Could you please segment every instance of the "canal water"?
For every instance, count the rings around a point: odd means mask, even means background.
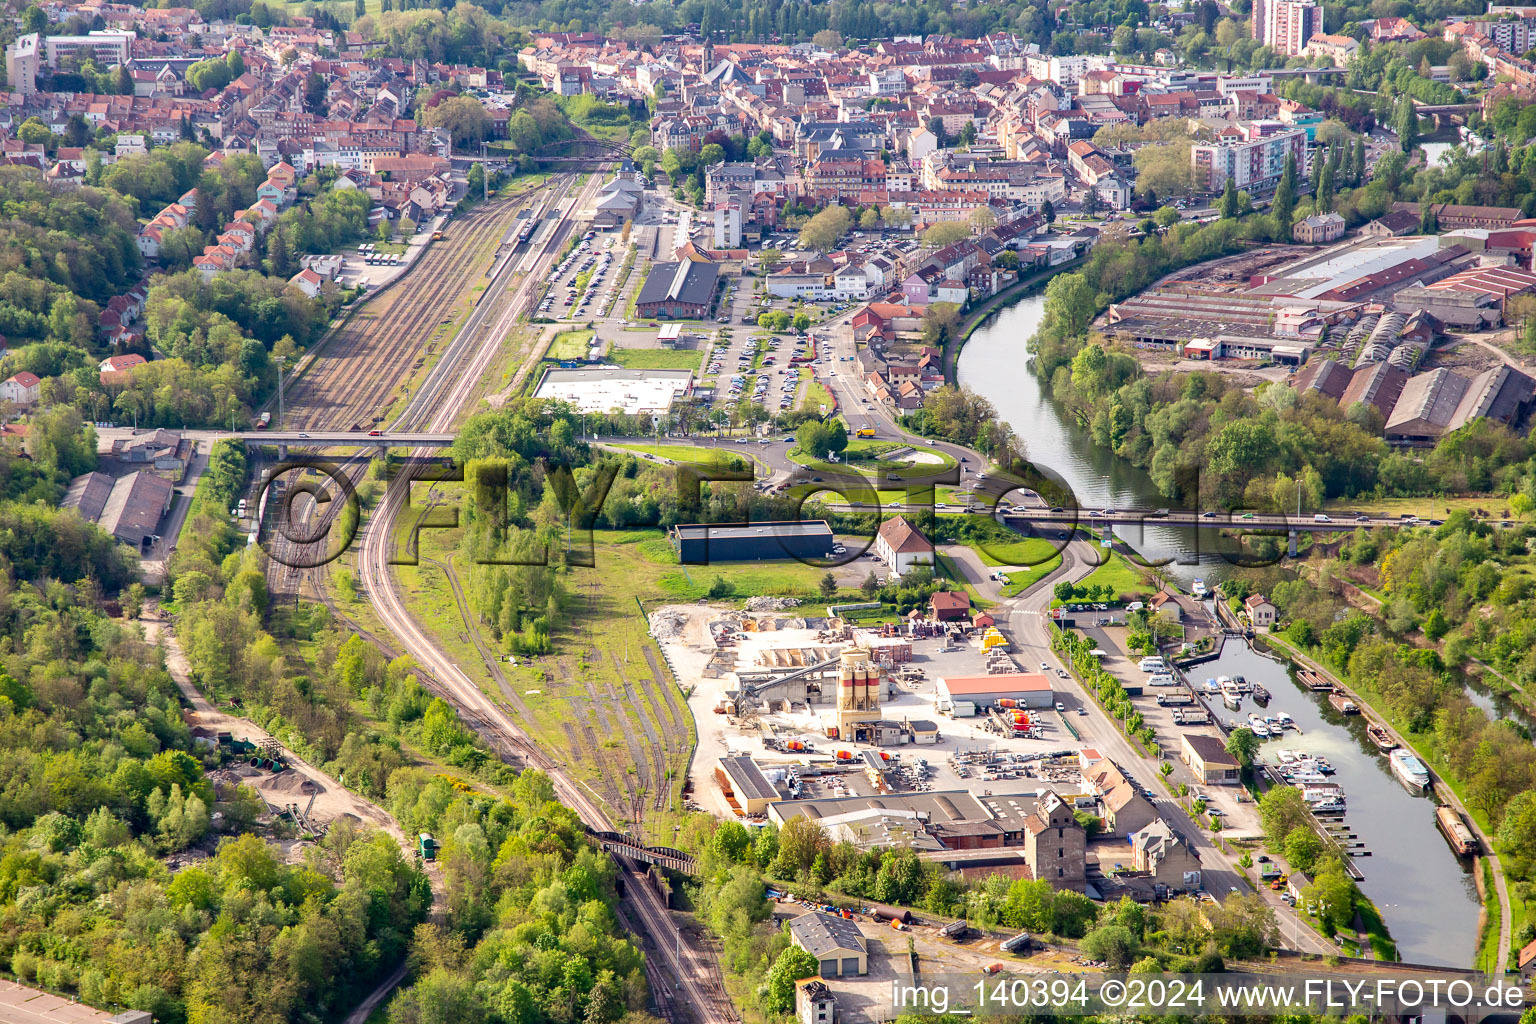
[[[1264,684],[1274,696],[1269,711],[1287,711],[1302,731],[1265,744],[1265,751],[1286,746],[1328,756],[1347,795],[1346,821],[1373,854],[1357,861],[1366,879],[1360,886],[1378,906],[1406,962],[1468,967],[1476,955],[1480,906],[1469,862],[1456,857],[1436,827],[1432,800],[1411,795],[1392,774],[1386,758],[1368,741],[1361,716],[1339,716],[1324,699],[1296,682],[1285,665],[1234,641],[1224,647],[1221,658],[1194,669],[1197,676],[1239,675]],[[1088,431],[1058,409],[1030,368],[1026,344],[1043,318],[1044,296],[1032,296],[1005,310],[972,335],[959,356],[958,382],[988,399],[1021,439],[1033,464],[1071,488],[1081,508],[1124,507],[1154,508],[1170,504],[1145,473],[1094,444]],[[1192,531],[1157,527],[1123,533],[1123,538],[1150,560],[1175,559],[1167,568],[1173,577],[1187,584],[1198,575],[1213,583],[1231,567]],[[1254,707],[1246,701],[1241,717]]]
[[[1225,719],[1245,721],[1249,712],[1262,716],[1284,710],[1300,728],[1263,742],[1260,756],[1273,764],[1276,749],[1288,748],[1325,756],[1336,770],[1330,780],[1342,786],[1346,795],[1345,823],[1372,854],[1355,860],[1365,879],[1359,886],[1375,902],[1405,962],[1467,968],[1475,960],[1481,906],[1472,872],[1473,860],[1456,857],[1435,823],[1433,798],[1411,794],[1392,772],[1387,758],[1366,736],[1364,715],[1344,716],[1334,710],[1323,693],[1314,692],[1297,681],[1287,665],[1250,649],[1245,642],[1227,641],[1218,660],[1191,668],[1192,681],[1228,674],[1263,684],[1273,696],[1266,710],[1246,698],[1236,713],[1216,699],[1212,708]]]

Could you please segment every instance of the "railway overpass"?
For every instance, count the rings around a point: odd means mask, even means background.
[[[249,443],[277,444],[295,447],[333,447],[337,446],[390,448],[395,447],[450,447],[457,435],[452,433],[385,431],[364,432],[358,431],[296,431],[252,430],[230,434],[210,433],[214,437],[238,438]]]

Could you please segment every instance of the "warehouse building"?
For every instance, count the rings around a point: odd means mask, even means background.
[[[831,529],[825,520],[753,523],[749,524],[692,524],[675,526],[668,533],[682,564],[708,564],[724,562],[831,558],[835,543]]]
[[[61,505],[76,510],[83,519],[94,523],[121,542],[145,553],[158,536],[156,531],[161,518],[169,511],[175,495],[173,483],[148,471],[140,471],[116,478],[96,470],[72,480]]]
[[[676,263],[658,263],[653,265],[636,301],[635,309],[638,316],[656,318],[699,318],[706,315],[714,299],[719,277],[719,268],[716,264],[684,261]]]
[[[686,369],[647,369],[610,366],[585,366],[572,368],[551,368],[546,370],[535,388],[535,397],[568,402],[582,413],[603,413],[618,411],[631,415],[664,414],[678,401],[688,396],[693,388],[693,371]]]
[[[868,970],[868,956],[867,943],[857,925],[851,920],[813,911],[790,921],[791,937],[795,944],[813,955],[818,961],[818,974],[824,979],[865,975]]]
[[[1012,699],[1025,708],[1051,708],[1056,700],[1050,678],[1042,673],[1001,673],[988,675],[939,677],[936,681],[939,702],[970,701],[979,707],[994,706],[1002,699]]]
[[[765,812],[768,806],[780,798],[780,793],[756,763],[746,755],[720,757],[715,774],[725,796],[733,810],[751,817]]]

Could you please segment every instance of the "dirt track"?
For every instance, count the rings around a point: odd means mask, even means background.
[[[238,772],[246,782],[258,791],[273,810],[294,802],[307,806],[311,792],[316,796],[309,815],[315,822],[328,823],[345,816],[388,832],[406,847],[410,845],[392,817],[383,809],[346,789],[338,782],[285,748],[289,771],[280,775],[248,769]],[[167,668],[192,709],[191,717],[194,723],[217,731],[226,731],[236,738],[258,742],[272,737],[249,720],[229,715],[212,706],[192,683],[188,661],[177,640],[155,609],[147,609],[143,620],[148,640],[164,645]]]

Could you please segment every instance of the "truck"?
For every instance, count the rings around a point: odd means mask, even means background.
[[[1181,693],[1161,693],[1157,695],[1156,701],[1159,706],[1168,707],[1180,707],[1194,704],[1193,697],[1186,692]]]
[[[259,430],[264,430],[268,428],[270,424],[271,418],[270,412],[262,412],[259,417],[255,428]]]
[[[964,718],[975,717],[977,711],[975,702],[970,701],[954,701],[951,707],[952,716],[956,718]]]
[[[875,430],[871,427],[863,427],[857,429],[854,436],[860,438],[871,438],[875,436]]]

